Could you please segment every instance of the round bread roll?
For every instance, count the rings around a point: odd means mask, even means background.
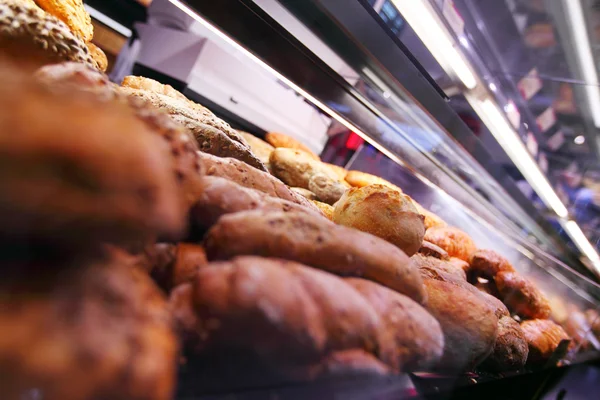
[[[432,227],[427,229],[424,239],[440,247],[446,251],[450,257],[455,257],[463,260],[469,262],[473,253],[478,249],[469,235],[457,228],[453,227]]]
[[[276,148],[286,148],[298,150],[305,152],[307,155],[316,160],[320,160],[319,156],[312,151],[312,150],[302,143],[291,137],[287,135],[281,133],[273,132],[268,132],[265,136],[265,140],[271,145]]]
[[[334,207],[328,204],[321,202],[317,200],[310,200],[312,204],[314,204],[323,214],[328,219],[332,221],[333,221],[333,219]]]
[[[108,60],[104,51],[92,43],[90,42],[86,44],[91,55],[96,64],[98,69],[103,72],[107,71],[108,65]]]
[[[31,64],[31,68],[36,68],[42,65],[67,61],[81,62],[95,67],[96,63],[92,58],[84,42],[70,31],[68,26],[61,21],[37,7],[29,5],[23,2],[11,1],[2,1],[0,5],[0,46],[3,54],[15,59],[22,63]]]
[[[86,42],[91,41],[94,33],[91,18],[90,16],[84,7],[83,0],[36,0],[37,4],[47,12],[64,22],[73,32]]]
[[[403,192],[402,189],[384,179],[371,174],[355,170],[351,170],[346,172],[345,178],[346,182],[355,187],[363,187],[375,184],[385,185],[401,193]]]
[[[400,248],[409,256],[415,254],[421,247],[425,233],[423,218],[417,211],[410,199],[397,191],[379,183],[361,188],[353,188],[347,191],[335,205],[333,217],[334,222],[367,232],[386,240]]]
[[[496,372],[503,372],[517,370],[523,368],[528,357],[529,349],[523,331],[518,323],[511,316],[503,316],[499,319],[498,326],[498,335],[492,353],[484,362],[482,366],[487,369]]]

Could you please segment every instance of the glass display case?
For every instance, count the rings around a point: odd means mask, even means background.
[[[229,163],[237,179],[227,176],[235,188],[204,209],[185,197],[185,217],[203,228],[189,231],[184,243],[167,243],[171,246],[202,244],[202,262],[178,285],[168,282],[169,313],[155,318],[175,324],[182,348],[177,370],[177,399],[214,398],[448,398],[469,389],[476,399],[486,395],[486,385],[512,378],[531,399],[542,389],[549,372],[600,358],[600,285],[583,258],[547,220],[554,211],[535,196],[527,197],[498,159],[501,149],[488,147],[474,131],[477,123],[452,109],[445,80],[431,75],[402,39],[411,26],[389,0],[153,0],[143,14],[136,2],[136,18],[125,28],[127,43],[111,62],[110,79],[116,86],[103,82],[115,99],[139,112],[140,106],[130,98],[148,98],[179,124],[163,135],[171,145],[181,139],[182,148],[170,147],[174,159],[192,158],[200,179],[213,178],[216,170]],[[335,223],[349,195],[375,186],[350,182],[348,171],[359,171],[382,183],[377,190],[401,198],[402,213],[377,206],[357,216],[371,221],[384,214],[394,223],[414,215],[421,230],[417,248],[408,256],[387,241]],[[314,169],[326,168],[327,185],[343,188],[334,201],[314,202],[321,188],[311,179],[287,180],[285,172],[277,172],[273,155],[279,147],[266,135],[281,132],[294,143],[295,158]],[[208,145],[197,139],[214,128],[236,142],[242,133],[271,141],[266,159],[250,151],[246,139],[210,151],[244,155],[213,159],[208,167],[193,157],[206,157]],[[168,263],[154,253],[124,247],[110,250],[127,260],[135,257],[159,284],[164,283]],[[467,353],[481,352],[457,368],[443,368],[452,340]],[[118,85],[130,74],[153,79],[152,89]],[[200,203],[210,198],[210,179],[186,193]],[[373,301],[360,291],[362,278],[377,282],[380,299]],[[97,296],[121,317],[121,297],[103,292]],[[137,364],[148,386],[156,363],[143,359]],[[508,353],[510,367],[497,367],[491,360],[496,351]],[[193,117],[173,117],[187,107],[203,119],[199,129]],[[178,247],[170,253],[172,268],[184,270]],[[128,336],[127,348],[131,358],[144,346]],[[247,261],[246,275],[216,275],[242,266]],[[193,127],[201,131],[190,151],[186,145]],[[224,327],[233,328],[212,342],[207,338]],[[473,351],[470,335],[487,343]],[[151,256],[158,259],[155,270],[143,263]],[[395,340],[403,343],[392,351],[383,344]],[[86,93],[109,95],[90,84]],[[389,315],[389,329],[374,329]],[[251,222],[236,223],[235,216],[244,213]],[[387,313],[378,307],[396,296]],[[270,214],[293,221],[282,229],[282,223]],[[147,295],[139,309],[156,302]],[[236,288],[238,294],[222,295],[226,288]],[[542,326],[525,333],[526,324]],[[242,251],[244,241],[258,241]],[[331,213],[321,215],[314,203]],[[332,180],[332,170],[345,175]],[[269,282],[265,270],[278,278]],[[180,181],[189,178],[177,170]],[[430,232],[443,232],[441,240]]]

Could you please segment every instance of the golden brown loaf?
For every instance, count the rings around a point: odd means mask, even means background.
[[[533,319],[545,319],[549,317],[550,313],[550,307],[548,301],[533,282],[515,272],[507,271],[503,271],[496,274],[495,281],[501,299],[512,312],[524,318]]]
[[[70,61],[86,63],[91,66],[96,66],[84,42],[70,31],[64,23],[34,6],[30,6],[26,3],[14,1],[1,1],[0,6],[0,46],[3,56],[7,56],[18,61],[25,68],[36,68],[43,65],[57,62]]]
[[[417,209],[420,214],[424,216],[424,220],[425,228],[427,229],[435,227],[445,227],[449,225],[437,215],[430,211],[426,209],[413,199],[413,203]]]
[[[299,187],[307,189],[316,194],[319,200],[326,203],[331,204],[335,203],[343,194],[348,188],[338,180],[336,174],[321,162],[312,158],[303,151],[285,148],[277,148],[271,153],[270,160],[270,167],[273,174],[288,185],[294,187]]]
[[[374,365],[384,373],[387,369],[378,359],[392,356],[390,345],[382,342],[382,322],[377,312],[356,290],[339,278],[327,273],[292,262],[254,257],[239,257],[227,262],[212,263],[199,271],[192,283],[180,286],[171,294],[171,304],[183,335],[196,354],[212,351],[219,355],[232,349],[251,353],[269,367],[294,380],[310,380],[340,369],[341,365],[334,365],[345,357],[336,357],[352,350],[357,353],[349,369]]]
[[[294,187],[290,187],[290,190],[302,196],[311,201],[318,201],[317,197],[314,193],[309,190],[302,188]]]
[[[532,365],[543,366],[550,358],[559,345],[561,341],[570,339],[562,327],[549,320],[543,319],[534,319],[521,322],[521,328],[523,332],[529,348],[529,352],[527,361],[527,365]]]
[[[402,189],[386,180],[377,176],[363,172],[354,170],[346,172],[345,180],[352,186],[357,187],[362,187],[371,185],[376,184],[387,186],[401,193],[403,193]]]
[[[470,263],[469,269],[474,275],[483,277],[487,279],[493,279],[496,275],[498,273],[502,271],[514,272],[515,270],[508,260],[499,254],[492,250],[482,250],[480,249],[473,253]]]
[[[201,188],[193,203],[189,216],[191,225],[201,231],[205,231],[215,224],[220,217],[227,214],[250,210],[275,211],[289,212],[293,211],[298,212],[311,213],[316,216],[324,217],[318,210],[310,209],[295,203],[268,195],[262,192],[242,186],[223,178],[206,176],[199,181]]]
[[[303,151],[305,153],[311,158],[316,160],[320,160],[319,156],[316,154],[309,148],[302,143],[285,134],[274,132],[268,132],[265,136],[265,140],[271,145],[276,148],[286,148]]]
[[[395,245],[410,256],[416,253],[422,245],[425,230],[422,216],[418,214],[410,199],[402,194],[384,185],[375,184],[359,188],[352,188],[345,193],[335,205],[333,221],[338,224],[351,227],[377,236]]]
[[[177,99],[182,100],[189,104],[189,100],[181,93],[169,85],[165,85],[159,82],[152,79],[138,76],[125,76],[121,84],[121,85],[128,88],[148,91],[153,92]]]
[[[315,200],[311,200],[311,203],[315,205],[323,214],[325,217],[331,221],[333,221],[333,217],[334,207],[328,204]]]
[[[92,58],[95,62],[98,69],[103,72],[107,71],[108,65],[108,61],[106,55],[103,50],[98,47],[90,42],[86,44]]]
[[[348,172],[346,169],[337,165],[328,163],[323,163],[323,164],[336,174],[339,180],[345,184],[349,187],[351,186],[350,184],[345,181],[346,176]]]
[[[524,367],[528,357],[529,349],[524,333],[519,324],[511,316],[504,316],[499,319],[498,328],[498,335],[492,352],[488,358],[484,362],[483,367],[494,372],[502,372],[518,370]]]
[[[11,168],[1,168],[0,186],[2,233],[11,239],[28,238],[64,245],[83,242],[91,244],[101,240],[116,243],[124,243],[139,240],[147,235],[163,234],[177,236],[181,233],[184,220],[174,178],[170,169],[170,156],[165,143],[137,118],[126,104],[103,100],[92,94],[75,90],[71,87],[60,90],[51,90],[40,84],[7,68],[0,75],[0,158]]]
[[[456,257],[465,261],[469,262],[473,253],[477,250],[475,244],[469,235],[455,227],[432,227],[427,229],[425,234],[424,239],[442,248],[448,253],[450,257]]]
[[[259,138],[249,133],[241,131],[237,131],[245,140],[248,144],[252,151],[265,165],[269,165],[269,159],[271,152],[275,149],[273,146]]]
[[[313,204],[308,200],[302,196],[293,192],[281,181],[268,173],[263,172],[249,166],[241,161],[231,158],[222,158],[199,152],[198,155],[205,174],[211,176],[226,178],[240,185],[263,192],[271,196],[276,197],[296,203],[310,208],[314,208]]]
[[[165,298],[144,271],[118,264],[78,265],[57,267],[52,275],[42,281],[38,279],[34,285],[20,283],[13,288],[7,288],[7,281],[3,280],[3,301],[0,310],[0,324],[7,328],[0,337],[0,391],[5,399],[18,399],[35,387],[48,400],[126,399],[169,400],[174,393],[178,352],[178,346],[172,327],[172,322]]]
[[[393,369],[398,372],[415,371],[424,371],[437,363],[442,355],[444,344],[443,333],[439,324],[424,308],[409,298],[376,283],[358,278],[347,278],[344,280],[360,292],[382,318],[384,340],[394,344]]]
[[[205,244],[209,260],[219,260],[228,259],[240,255],[256,255],[288,259],[344,276],[361,277],[375,281],[406,295],[420,303],[424,302],[425,298],[421,279],[417,270],[412,265],[409,258],[395,246],[372,235],[353,229],[337,225],[323,218],[304,213],[291,212],[287,213],[279,212],[267,213],[260,211],[248,211],[223,216],[206,235]]]
[[[73,32],[86,42],[91,41],[94,33],[90,15],[86,11],[83,4],[83,0],[35,0],[38,5],[47,12],[64,22]]]

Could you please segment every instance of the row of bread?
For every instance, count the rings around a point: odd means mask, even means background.
[[[56,61],[57,53],[40,42],[17,40],[0,32],[0,38],[22,49],[0,65],[0,225],[2,269],[0,320],[7,333],[0,336],[0,394],[15,399],[33,387],[49,399],[125,398],[164,399],[172,397],[179,356],[200,360],[235,354],[272,373],[277,381],[304,381],[333,376],[394,374],[427,370],[460,373],[478,367],[500,372],[545,364],[568,335],[550,319],[547,302],[539,290],[497,253],[478,249],[466,234],[449,226],[383,179],[325,164],[286,135],[267,135],[272,149],[235,131],[224,121],[170,87],[148,79],[129,76],[120,87],[111,83],[101,72],[81,63],[47,65],[32,76],[18,62],[35,52],[38,65]],[[0,5],[28,14],[32,7],[1,0]],[[245,364],[231,362],[220,373],[226,375]],[[259,153],[256,143],[270,151]]]

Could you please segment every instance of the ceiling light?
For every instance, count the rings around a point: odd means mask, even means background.
[[[392,2],[409,24],[440,65],[449,73],[459,78],[467,89],[474,89],[477,85],[477,80],[467,61],[461,52],[459,52],[451,35],[429,2],[421,0],[392,0]]]
[[[494,93],[497,89],[497,87],[494,83],[490,83],[489,85],[490,91],[491,89]]]
[[[600,275],[600,257],[595,249],[586,237],[579,226],[575,221],[570,220],[561,224],[565,230],[571,238],[577,247],[590,261],[594,267],[598,275]]]
[[[596,127],[600,128],[600,96],[599,81],[595,63],[589,39],[582,7],[580,0],[562,0],[568,21],[573,34],[573,40],[572,40],[579,63],[583,79],[585,83],[584,87],[594,124]]]
[[[578,145],[584,144],[585,142],[585,136],[581,135],[579,135],[574,138],[574,143]]]
[[[467,94],[467,99],[471,105],[489,129],[492,134],[545,204],[550,208],[561,218],[566,218],[568,215],[568,211],[544,175],[535,161],[527,150],[524,144],[510,124],[494,100],[487,96],[483,101]]]

